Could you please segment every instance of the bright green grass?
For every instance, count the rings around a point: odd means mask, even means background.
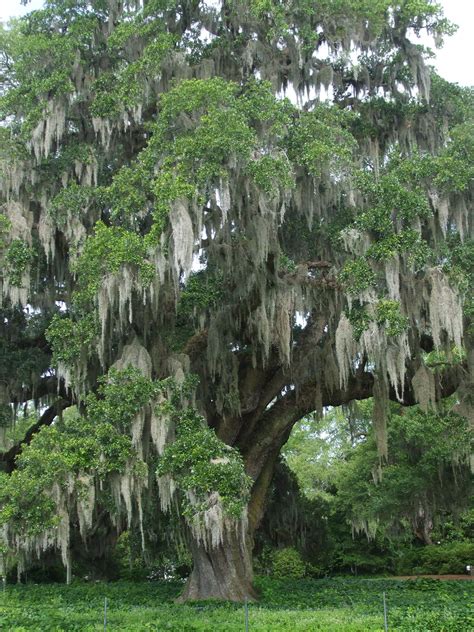
[[[336,579],[287,581],[259,578],[256,583],[262,595],[259,603],[249,605],[250,632],[297,631],[354,632],[383,631],[383,609],[382,594],[386,592],[390,631],[419,632],[474,632],[474,582],[444,582],[433,580],[401,581],[386,579]],[[76,583],[69,587],[57,584],[17,586],[9,586],[4,594],[0,594],[0,629],[17,632],[34,630],[40,632],[79,631],[86,632],[103,630],[104,598],[108,600],[108,631],[161,631],[172,630],[176,632],[207,631],[244,631],[244,607],[235,604],[199,603],[191,605],[176,605],[173,601],[182,587],[176,583],[141,583],[117,582],[113,583]]]

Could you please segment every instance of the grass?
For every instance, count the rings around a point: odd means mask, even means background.
[[[389,629],[410,632],[457,632],[474,630],[474,582],[423,580],[359,579],[290,580],[286,581],[259,577],[256,582],[261,594],[260,602],[249,606],[249,628],[251,632],[289,631],[366,632],[383,630],[383,591],[387,596]],[[180,593],[181,584],[152,582],[146,583],[116,582],[112,583],[76,583],[69,587],[59,584],[11,586],[0,597],[0,630],[49,632],[72,631],[88,632],[104,630],[104,597],[108,599],[107,630],[124,632],[153,631],[158,632],[170,630],[177,632],[207,631],[211,632],[244,631],[244,609],[241,605],[204,602],[177,606],[173,600]]]

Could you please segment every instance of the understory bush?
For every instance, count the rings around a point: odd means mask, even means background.
[[[294,548],[288,547],[274,552],[273,557],[272,574],[274,578],[281,579],[289,578],[294,579],[302,579],[305,575],[305,564],[299,552]]]
[[[466,565],[474,565],[474,542],[454,542],[444,544],[427,546],[422,549],[419,554],[420,566],[414,568],[414,574],[462,574],[466,572]]]

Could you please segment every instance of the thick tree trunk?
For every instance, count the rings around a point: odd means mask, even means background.
[[[256,477],[248,507],[249,524],[247,536],[243,540],[241,535],[235,532],[225,532],[225,540],[219,547],[209,550],[192,538],[191,543],[191,551],[193,559],[193,570],[179,599],[180,602],[191,600],[216,599],[241,602],[246,600],[253,601],[257,596],[253,584],[253,570],[252,561],[253,535],[260,524],[263,517],[267,492],[272,479],[276,461],[281,446],[279,444],[271,450],[266,450],[265,455],[256,460],[246,458],[246,471]],[[286,435],[283,442],[287,439]]]
[[[200,543],[193,539],[191,545],[194,567],[183,592],[178,601],[214,599],[234,601],[256,600],[256,593],[252,585],[253,577],[250,538],[246,537],[244,542],[237,533],[226,533],[224,541],[218,547],[208,550]]]

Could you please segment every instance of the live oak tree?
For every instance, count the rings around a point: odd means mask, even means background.
[[[59,547],[70,574],[70,531],[78,524],[85,542],[104,518],[119,530],[141,517],[143,500],[152,492],[161,507],[185,520],[194,564],[183,598],[252,598],[251,537],[260,522],[276,459],[295,422],[311,411],[372,396],[380,459],[386,455],[385,411],[390,398],[431,408],[439,398],[457,391],[458,414],[470,415],[474,369],[472,345],[472,202],[473,149],[472,93],[431,76],[425,63],[430,54],[415,39],[424,31],[438,43],[453,29],[430,0],[286,0],[169,1],[47,0],[44,7],[2,31],[1,160],[2,353],[1,392],[5,422],[25,402],[37,401],[41,415],[22,441],[4,447],[1,496],[2,556],[15,555],[22,564],[50,547]],[[435,347],[447,369],[440,374],[425,366],[424,355]],[[61,409],[76,404],[81,416],[61,422]],[[450,366],[453,349],[464,350],[464,361]]]

